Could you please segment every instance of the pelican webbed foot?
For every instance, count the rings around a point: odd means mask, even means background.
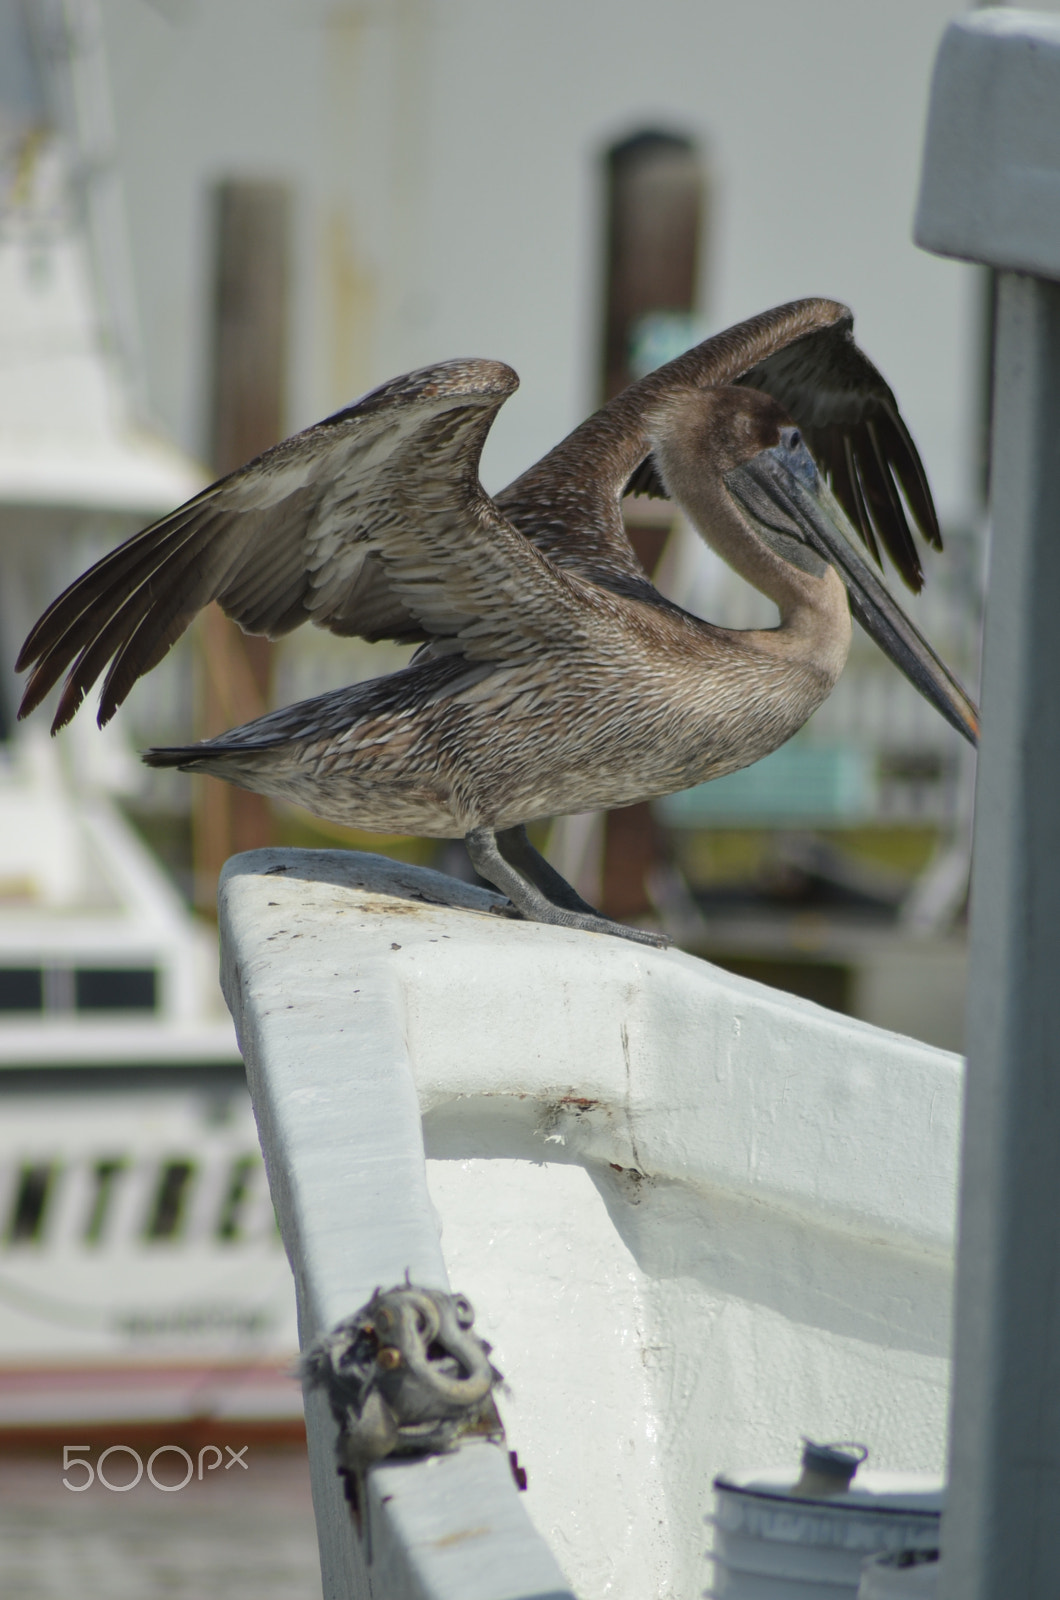
[[[604,917],[590,907],[530,843],[523,826],[498,831],[488,828],[472,829],[465,837],[465,844],[476,871],[508,897],[524,919],[610,935],[656,948],[666,948],[671,942],[666,935],[629,927]]]

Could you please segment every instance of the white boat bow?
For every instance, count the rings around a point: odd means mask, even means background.
[[[493,1600],[567,1592],[637,1599],[699,1593],[707,1579],[705,1522],[713,1475],[795,1456],[800,1436],[864,1438],[882,1468],[938,1472],[943,1458],[961,1060],[780,993],[685,955],[505,918],[497,895],[373,855],[265,849],[229,862],[220,889],[224,986],[244,1052],[274,1197],[298,1287],[301,1337],[306,1344],[400,1279],[465,1292],[511,1390],[499,1400],[510,1444],[530,1473],[525,1505],[541,1543],[521,1516],[502,1452],[479,1442],[422,1464],[381,1464],[369,1472],[369,1543],[357,1538],[334,1471],[334,1424],[322,1400],[310,1396],[310,1450],[327,1594],[366,1594],[365,1558],[371,1559],[373,1597],[427,1593]]]

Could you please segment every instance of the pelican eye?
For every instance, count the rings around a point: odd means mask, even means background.
[[[779,444],[773,448],[787,470],[809,491],[814,492],[818,482],[818,470],[808,449],[800,429],[793,427],[781,429]]]

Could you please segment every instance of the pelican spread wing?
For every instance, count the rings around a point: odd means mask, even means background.
[[[924,579],[910,518],[930,545],[941,549],[941,537],[924,469],[889,386],[852,339],[853,314],[839,302],[815,298],[782,305],[711,337],[630,386],[580,426],[498,498],[508,517],[559,565],[573,568],[594,579],[626,587],[631,576],[643,586],[644,576],[622,528],[621,499],[627,493],[668,494],[653,463],[648,430],[653,409],[668,394],[682,389],[742,385],[768,392],[803,430],[810,450],[876,562],[882,566],[881,548],[889,555],[907,586],[918,593]]]
[[[821,468],[877,563],[885,549],[910,588],[919,590],[923,576],[909,517],[931,545],[942,546],[920,459],[888,386],[853,341],[851,312],[835,301],[806,300],[773,309],[716,335],[631,386],[591,417],[493,501],[477,479],[481,449],[494,417],[519,380],[509,367],[495,361],[450,361],[388,382],[355,404],[273,448],[109,553],[55,601],[32,630],[19,657],[18,670],[33,667],[19,715],[29,713],[66,673],[52,729],[67,723],[104,670],[98,721],[106,723],[139,677],[156,665],[201,609],[213,599],[248,632],[278,637],[307,620],[340,635],[420,641],[482,661],[584,639],[588,624],[577,580],[666,605],[647,580],[623,529],[621,503],[629,491],[666,493],[651,457],[650,429],[667,397],[682,390],[745,385],[768,392],[801,428]]]
[[[435,641],[478,659],[540,646],[542,639],[580,638],[584,627],[569,583],[505,519],[478,481],[478,461],[493,417],[519,381],[510,368],[493,361],[452,361],[392,381],[338,414],[275,447],[110,552],[57,599],[32,630],[20,655],[18,669],[35,664],[19,714],[26,715],[67,672],[52,730],[66,724],[105,667],[98,722],[107,722],[136,680],[156,664],[202,608],[213,599],[248,632],[278,637],[307,620],[341,635]]]

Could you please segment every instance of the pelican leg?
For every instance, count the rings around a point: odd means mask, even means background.
[[[476,871],[508,897],[524,919],[606,934],[658,948],[665,948],[671,941],[664,935],[628,927],[591,911],[584,912],[554,902],[532,879],[505,857],[499,846],[498,835],[490,828],[476,828],[465,835],[465,844]],[[585,904],[550,866],[548,884],[558,883],[580,905]],[[526,850],[547,866],[527,841]],[[504,830],[506,845],[517,830]],[[517,842],[514,847],[517,854],[520,848]]]
[[[600,919],[600,912],[581,898],[575,890],[530,843],[525,826],[520,825],[506,830],[496,830],[494,837],[498,848],[505,861],[542,892],[554,906]]]

